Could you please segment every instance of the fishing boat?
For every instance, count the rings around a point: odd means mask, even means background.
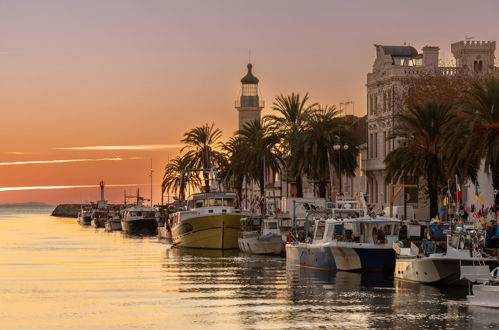
[[[100,208],[96,208],[92,214],[91,225],[96,228],[101,228],[105,227],[106,222],[108,219],[108,210],[106,209]]]
[[[91,221],[93,226],[97,228],[101,228],[105,227],[106,222],[108,218],[109,207],[104,197],[104,187],[105,189],[104,181],[100,181],[99,183],[100,189],[100,199],[97,203],[97,207],[94,211],[92,215],[92,219]]]
[[[179,210],[171,215],[171,225],[172,241],[174,246],[196,248],[219,249],[238,249],[238,237],[240,229],[240,217],[246,214],[235,205],[236,194],[228,192],[210,192],[204,193],[193,194],[188,202],[185,210]]]
[[[465,279],[474,284],[470,288],[470,293],[467,297],[469,305],[479,306],[493,308],[499,308],[499,267],[496,268],[489,272],[489,267],[481,265],[482,266],[461,266],[461,279]]]
[[[157,220],[157,214],[158,212],[156,208],[139,205],[134,205],[127,208],[123,211],[123,215],[121,221],[122,231],[127,234],[132,235],[157,235],[157,229],[158,225]]]
[[[284,253],[284,242],[282,239],[282,234],[279,226],[279,222],[277,218],[264,218],[261,227],[261,231],[257,230],[250,231],[252,230],[241,231],[238,240],[239,249],[243,252],[253,254],[260,254],[279,255]],[[251,221],[251,218],[243,218],[247,221]],[[240,222],[245,222],[242,218]]]
[[[92,209],[84,208],[82,207],[78,213],[77,222],[81,225],[85,225],[83,226],[90,225],[91,225],[93,210]]]
[[[326,219],[314,219],[313,224],[313,237],[308,236],[305,242],[294,242],[286,244],[286,260],[291,263],[298,263],[303,267],[331,270],[370,272],[393,272],[395,265],[395,252],[392,248],[392,244],[398,240],[400,225],[400,219],[378,216],[373,213],[369,214],[362,193],[358,199],[342,197],[337,198],[335,205],[331,210],[333,217]]]
[[[448,232],[445,247],[443,251],[438,251],[438,245],[433,241],[424,240],[421,249],[414,245],[409,249],[402,249],[394,244],[394,248],[397,252],[397,259],[394,277],[403,280],[428,284],[461,285],[466,285],[466,280],[462,279],[460,275],[460,267],[464,266],[485,265],[490,268],[497,264],[497,258],[486,255],[479,247],[481,234],[475,230],[474,226],[470,225],[465,225]]]
[[[122,229],[121,222],[121,218],[119,212],[111,211],[110,211],[108,215],[108,217],[105,223],[105,227],[106,231],[121,231]]]

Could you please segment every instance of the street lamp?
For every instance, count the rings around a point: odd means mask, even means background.
[[[338,153],[338,157],[339,163],[338,162],[339,168],[338,167],[339,186],[339,190],[340,194],[342,191],[342,187],[341,172],[341,153]],[[340,144],[334,144],[333,146],[333,150],[336,151],[340,151],[341,149],[345,150],[345,151],[349,149],[349,146],[346,144],[345,143],[342,147]]]

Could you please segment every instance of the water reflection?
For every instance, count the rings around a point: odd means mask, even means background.
[[[449,329],[498,327],[499,314],[482,308],[473,308],[464,304],[468,288],[440,288],[399,281],[381,274],[367,274],[313,270],[287,265],[284,258],[246,255],[235,250],[227,251],[171,248],[154,237],[128,237],[119,232],[106,232],[102,229],[78,226],[75,219],[53,218],[43,215],[17,215],[0,220],[0,310],[1,328],[90,328],[94,329],[181,328],[185,329],[206,328],[380,328],[445,328]]]

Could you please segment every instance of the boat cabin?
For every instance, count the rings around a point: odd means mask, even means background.
[[[313,240],[314,243],[323,243],[335,241],[372,244],[391,244],[397,241],[400,228],[400,221],[396,219],[386,218],[379,218],[361,217],[363,218],[343,219],[337,219],[317,220],[316,222]]]
[[[281,235],[281,231],[279,227],[279,220],[276,218],[265,218],[264,220],[263,218],[262,229],[262,235],[275,234]]]

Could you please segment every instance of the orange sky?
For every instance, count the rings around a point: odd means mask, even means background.
[[[51,203],[74,202],[98,199],[98,188],[2,191],[6,187],[84,185],[98,184],[101,179],[110,184],[148,184],[150,158],[154,168],[155,200],[159,200],[159,188],[161,172],[169,155],[174,158],[183,133],[196,125],[212,121],[229,137],[237,127],[237,111],[232,107],[240,89],[239,79],[244,76],[250,48],[255,73],[260,79],[260,90],[268,106],[278,93],[309,92],[315,102],[334,104],[349,99],[354,101],[357,116],[365,113],[365,81],[375,55],[373,44],[410,44],[419,49],[427,44],[441,46],[441,58],[450,59],[450,43],[472,35],[481,40],[499,40],[498,1],[419,1],[408,6],[399,1],[129,1],[7,1],[0,1],[0,106],[2,128],[0,132],[0,163],[80,159],[75,162],[64,162],[0,165],[0,203],[39,201]],[[163,145],[157,149],[111,150],[70,150],[61,148],[91,146],[131,146],[135,145]],[[121,201],[123,187],[108,188],[108,199],[112,202]],[[122,160],[103,160],[118,157]]]

